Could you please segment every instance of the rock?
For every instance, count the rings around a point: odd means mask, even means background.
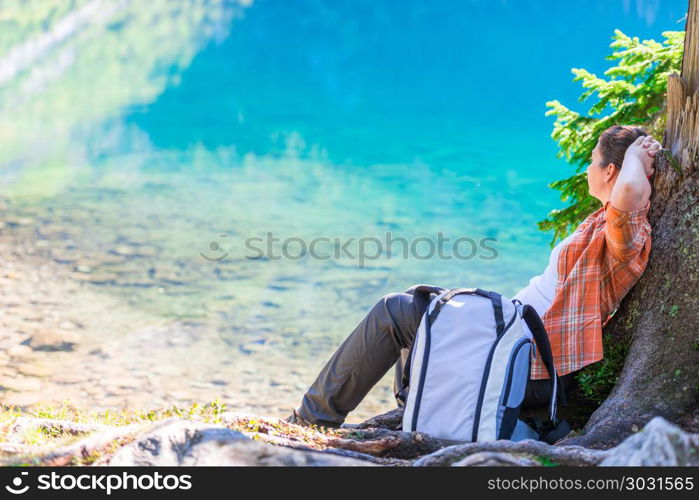
[[[29,340],[29,344],[34,350],[54,352],[55,351],[72,351],[79,338],[76,334],[64,331],[51,329],[39,329]]]
[[[17,371],[22,374],[25,375],[37,377],[44,377],[48,376],[53,372],[50,368],[44,365],[26,364],[22,364],[17,367]]]
[[[30,217],[9,217],[5,218],[5,225],[12,227],[24,226],[28,226],[34,223],[34,219]]]
[[[134,254],[135,253],[135,249],[127,245],[120,245],[115,248],[111,251],[116,255],[123,256],[130,256]]]
[[[539,466],[540,464],[529,458],[517,456],[509,453],[501,452],[491,452],[485,451],[472,454],[452,464],[452,466],[458,467],[477,466]]]
[[[51,255],[54,261],[60,264],[73,264],[79,260],[80,256],[79,252],[62,249],[56,249],[51,252]]]
[[[78,328],[83,328],[83,324],[77,323],[71,320],[64,320],[59,324],[59,328],[66,330],[74,330]]]
[[[26,325],[26,322],[35,323],[44,321],[46,315],[44,311],[35,310],[31,308],[19,306],[13,310],[14,315],[24,320],[23,324]]]
[[[84,392],[89,395],[99,397],[105,394],[105,390],[103,386],[99,385],[88,385],[83,388]]]
[[[699,466],[699,434],[689,434],[661,417],[655,417],[639,432],[627,438],[613,449],[609,450],[609,455],[599,464],[603,466]]]
[[[125,376],[116,381],[116,384],[118,388],[129,390],[136,390],[140,388],[144,385],[138,378]]]
[[[23,408],[32,406],[40,402],[46,396],[41,392],[24,392],[18,393],[8,392],[2,395],[2,404],[9,406],[13,406]]]
[[[21,359],[27,359],[33,357],[34,354],[32,350],[28,345],[16,345],[12,347],[7,350],[7,354],[12,358]]]
[[[297,466],[365,466],[373,464],[361,460],[320,452],[295,449],[271,445],[252,440],[240,432],[220,426],[176,419],[170,419],[155,425],[131,443],[121,448],[109,461],[110,466]]]
[[[119,245],[112,250],[112,254],[123,257],[152,257],[157,256],[159,252],[157,248],[147,245]]]
[[[78,273],[73,273],[72,276],[75,279],[81,281],[86,281],[95,284],[105,284],[114,283],[117,279],[117,275],[112,273],[108,273],[103,273],[88,274]]]
[[[38,379],[30,377],[18,377],[14,378],[8,377],[0,377],[0,387],[13,391],[19,392],[32,391],[38,391],[41,387],[41,383]]]
[[[137,254],[141,257],[154,257],[158,256],[161,252],[157,247],[146,245],[141,245],[138,249]]]
[[[79,383],[84,381],[88,378],[87,374],[74,373],[66,372],[61,373],[57,373],[52,376],[52,381],[59,384],[74,384]]]

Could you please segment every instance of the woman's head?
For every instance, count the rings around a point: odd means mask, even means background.
[[[604,203],[609,197],[622,165],[626,151],[631,144],[640,136],[649,135],[646,131],[638,127],[617,125],[609,128],[601,134],[595,147],[592,152],[591,162],[587,169],[587,177],[590,194]]]

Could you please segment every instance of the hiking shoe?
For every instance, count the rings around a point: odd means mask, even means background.
[[[319,421],[315,423],[307,420],[299,416],[295,409],[292,409],[292,414],[285,419],[284,420],[289,423],[305,427],[318,426],[316,427],[339,428],[340,424],[328,422]]]
[[[285,422],[305,427],[310,427],[314,424],[304,419],[299,416],[295,409],[292,409],[292,414],[285,418]]]

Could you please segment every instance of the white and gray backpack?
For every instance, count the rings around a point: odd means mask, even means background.
[[[543,324],[534,308],[503,297],[498,293],[477,288],[459,288],[443,292],[432,300],[424,313],[404,370],[404,384],[409,386],[403,419],[403,430],[423,432],[442,439],[473,442],[480,441],[537,439],[552,442],[566,434],[569,429],[565,421],[559,423],[556,413],[558,400],[565,404],[564,391],[559,389],[549,341]],[[532,350],[541,357],[553,382],[548,411],[549,420],[527,423],[519,418],[530,369],[530,355]],[[521,324],[525,320],[532,336]]]

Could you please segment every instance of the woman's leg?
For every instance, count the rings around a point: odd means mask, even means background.
[[[382,297],[331,357],[305,395],[296,412],[303,420],[320,425],[337,426],[343,423],[348,413],[356,407],[371,389],[397,361],[403,348],[411,346],[422,316],[432,296],[423,285],[419,290],[417,285],[401,293],[392,293]],[[432,287],[436,294],[440,290]]]

